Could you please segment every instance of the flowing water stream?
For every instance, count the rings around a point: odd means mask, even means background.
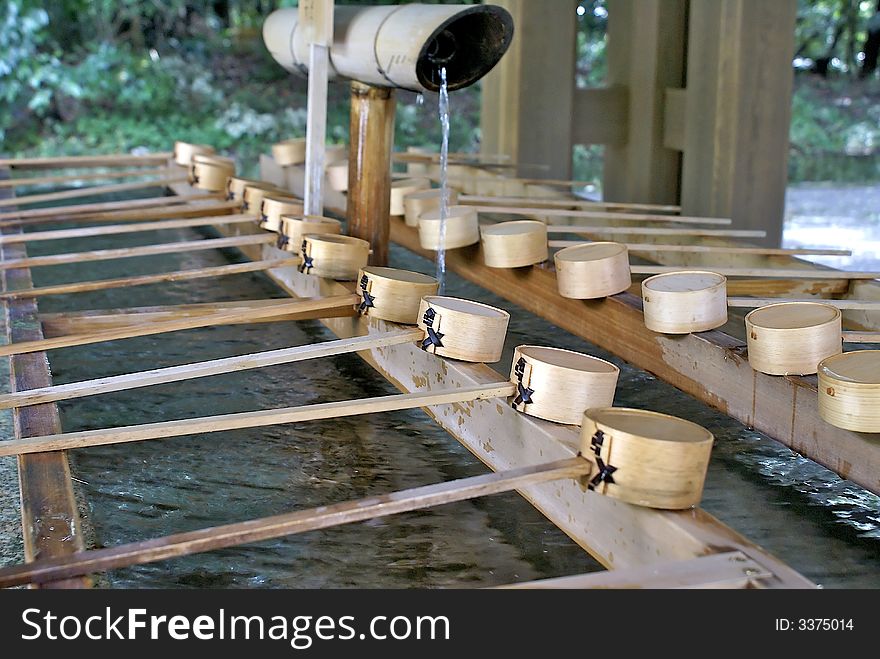
[[[446,241],[447,219],[449,211],[448,162],[448,154],[450,127],[450,111],[446,68],[441,66],[440,71],[441,82],[438,107],[442,133],[440,156],[440,188],[441,192],[440,205],[440,221],[438,242],[439,246],[436,262],[436,277],[439,283],[439,294],[444,295],[446,283]]]

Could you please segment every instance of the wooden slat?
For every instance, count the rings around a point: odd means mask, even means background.
[[[166,243],[136,247],[97,250],[49,255],[0,262],[0,271],[18,267],[36,267],[107,260],[213,249],[220,249],[250,245],[270,244],[275,242],[278,237],[274,234],[253,235]]]
[[[420,329],[402,329],[354,338],[323,342],[317,344],[285,348],[137,372],[5,394],[0,394],[0,409],[12,408],[128,390],[246,370],[296,362],[420,340],[426,335]]]
[[[145,563],[347,524],[509,491],[540,483],[575,479],[589,474],[593,464],[579,457],[561,461],[445,482],[321,507],[178,534],[150,540],[86,552],[71,559],[41,562],[34,565],[16,566],[0,569],[0,588],[68,577]]]
[[[422,393],[402,394],[291,407],[177,420],[112,428],[55,434],[37,437],[0,441],[0,456],[16,455],[136,442],[240,429],[336,418],[438,405],[463,403],[496,398],[507,398],[515,392],[515,386],[509,382],[495,383],[469,388],[459,388]]]
[[[639,227],[560,225],[549,225],[547,229],[548,233],[565,233],[595,235],[628,235],[696,237],[705,236],[743,238],[757,238],[762,237],[766,234],[760,230],[713,229],[691,228]]]
[[[534,216],[597,219],[621,221],[654,222],[661,222],[689,224],[725,225],[732,223],[730,219],[718,217],[702,217],[626,212],[610,212],[569,209],[548,208],[521,206],[482,205],[464,203],[471,209],[481,213],[488,213],[507,214],[523,216]]]
[[[199,218],[172,220],[126,224],[97,226],[26,233],[20,233],[0,236],[0,244],[24,243],[51,240],[67,240],[73,238],[90,237],[159,230],[185,228],[213,225],[255,223],[255,219],[252,215],[242,214],[222,216],[211,216]]]
[[[744,588],[758,586],[760,580],[772,576],[768,570],[741,552],[730,552],[700,557],[683,561],[674,561],[656,565],[619,570],[612,570],[519,583],[498,587],[504,589],[682,589],[705,588]]]
[[[0,180],[0,188],[19,187],[24,187],[85,180],[109,179],[155,175],[168,172],[168,168],[152,168],[150,169],[140,169],[105,172],[93,172],[63,175],[30,177]]]
[[[153,207],[176,206],[188,203],[214,199],[219,200],[223,196],[218,193],[187,193],[174,196],[152,197],[111,202],[101,202],[86,204],[78,204],[59,207],[9,211],[0,214],[0,226],[17,225],[22,219],[51,217],[56,220],[67,219],[80,215],[117,210]]]
[[[483,204],[528,206],[541,209],[546,208],[601,208],[625,211],[652,211],[659,213],[674,214],[680,212],[680,207],[673,205],[614,202],[599,200],[587,200],[580,198],[552,198],[527,196],[469,195],[459,195],[459,203],[466,204]],[[472,177],[467,180],[499,183],[525,181],[533,183],[542,181],[538,179],[513,179],[494,177]]]
[[[87,187],[48,193],[36,194],[20,197],[17,204],[8,200],[0,199],[0,208],[12,205],[27,205],[52,201],[77,198],[157,187],[161,187],[186,180],[186,176],[181,174],[172,175],[139,182]]]
[[[250,309],[256,311],[291,302],[287,298],[224,302],[90,310],[48,314],[40,314],[39,318],[42,324],[45,337],[52,338],[72,334],[87,334],[125,327],[189,317],[206,316],[226,311]],[[243,324],[315,319],[318,315],[314,311],[294,312],[275,317],[264,317],[259,313],[241,317],[224,322],[223,324]],[[320,310],[320,317],[340,317],[353,315],[353,308],[343,306]]]
[[[872,280],[880,277],[880,272],[872,271],[844,271],[824,268],[808,269],[804,270],[788,268],[744,268],[714,267],[708,269],[715,273],[730,277],[771,278],[810,279]],[[675,272],[683,270],[680,266],[631,265],[630,269],[633,274],[646,274],[650,275]]]
[[[49,157],[15,158],[0,159],[0,167],[9,167],[17,169],[49,169],[127,166],[144,166],[162,164],[166,164],[173,155],[173,152],[158,152],[144,155],[118,154],[100,156],[71,156]]]
[[[73,491],[68,462],[65,453],[27,455],[19,459],[18,466],[21,500],[22,528],[26,561],[44,558],[67,557],[84,549],[81,520]],[[35,300],[22,300],[9,303],[6,309],[6,335],[9,342],[31,341],[42,339]],[[61,426],[56,404],[46,404],[12,412],[16,438],[60,432]],[[10,361],[12,391],[52,385],[45,355],[38,353],[13,357]],[[31,287],[30,271],[24,269],[2,272],[4,290]],[[89,579],[77,578],[50,583],[47,587],[80,588],[89,586]],[[24,246],[0,246],[0,255],[3,259],[26,257]],[[0,191],[0,196],[9,196],[9,190]],[[8,172],[0,169],[0,176],[6,177]]]
[[[815,302],[815,299],[805,298],[787,298],[783,300],[779,298],[735,297],[728,297],[728,306],[734,308],[756,308],[785,301],[796,302]],[[880,311],[880,301],[849,299],[820,299],[822,303],[837,307],[839,309],[871,311]]]
[[[300,258],[289,258],[282,261],[263,261],[249,262],[187,270],[183,270],[132,277],[100,280],[33,288],[0,293],[0,299],[4,300],[53,295],[63,295],[153,284],[158,283],[184,281],[198,279],[219,277],[266,270],[275,267],[297,266],[300,262]]]
[[[721,254],[746,254],[772,256],[823,255],[849,256],[852,254],[851,250],[818,248],[778,248],[706,245],[657,244],[649,243],[624,243],[630,252],[680,252],[690,254],[698,253]],[[547,245],[552,248],[564,248],[579,245],[588,244],[587,241],[551,241]]]
[[[687,90],[680,88],[666,88],[665,93],[665,101],[663,135],[663,147],[683,152],[685,145]]]
[[[640,297],[624,294],[597,301],[568,300],[558,295],[554,272],[540,268],[515,271],[486,268],[478,246],[448,251],[447,262],[449,269],[571,332],[654,374],[700,400],[753,427],[870,491],[880,494],[880,451],[875,443],[858,434],[831,426],[818,417],[816,384],[804,378],[777,378],[754,372],[744,357],[745,343],[717,331],[673,337],[653,333],[644,326]],[[392,239],[410,249],[431,259],[434,253],[421,249],[416,230],[392,217]],[[858,304],[847,300],[842,304]],[[748,301],[759,306],[760,301]],[[780,301],[769,299],[765,303]]]
[[[0,224],[6,226],[36,227],[41,225],[63,223],[94,223],[121,221],[137,221],[215,216],[240,212],[241,206],[240,202],[222,202],[217,204],[203,205],[187,204],[183,205],[161,206],[102,212],[91,214],[65,215],[40,217],[18,220],[8,220]]]
[[[14,342],[0,348],[0,356],[22,354],[88,344],[191,329],[203,327],[245,322],[257,322],[258,318],[280,318],[291,313],[315,312],[312,317],[320,317],[327,309],[347,309],[352,316],[355,312],[354,307],[361,299],[359,295],[349,294],[343,295],[310,299],[301,299],[284,304],[268,306],[262,309],[246,308],[232,309],[207,315],[189,316],[151,322],[135,322],[105,330],[90,333],[66,335],[48,339]]]

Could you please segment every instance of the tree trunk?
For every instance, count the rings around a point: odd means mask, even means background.
[[[878,56],[880,56],[880,27],[878,17],[880,17],[880,0],[878,0],[874,17],[869,21],[867,37],[864,46],[863,51],[865,56],[858,76],[863,79],[872,75],[877,68],[878,62]]]

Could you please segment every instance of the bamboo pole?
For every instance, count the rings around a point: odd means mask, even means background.
[[[777,279],[831,279],[868,280],[880,278],[880,272],[852,271],[846,271],[826,269],[746,268],[724,268],[709,268],[711,272],[730,277],[770,278]],[[645,265],[631,265],[630,269],[633,274],[645,274],[649,275],[681,271],[681,266]]]
[[[57,254],[0,261],[0,270],[6,270],[25,267],[31,268],[35,267],[88,262],[175,253],[203,250],[245,246],[249,245],[272,244],[277,240],[277,235],[257,234],[214,239],[210,239],[165,243],[144,246]]]
[[[8,167],[22,169],[49,169],[105,167],[132,166],[144,166],[160,164],[166,164],[173,156],[173,152],[158,152],[144,155],[122,154],[77,156],[43,157],[22,158],[0,159],[0,167]]]
[[[0,180],[0,188],[21,187],[86,180],[123,178],[150,175],[156,175],[169,171],[167,167],[129,170],[113,172],[93,172],[53,176],[28,177],[13,179]]]
[[[533,207],[500,206],[469,204],[463,203],[460,196],[458,201],[467,207],[480,213],[494,213],[523,216],[570,217],[593,219],[604,219],[624,221],[653,222],[664,222],[684,224],[731,225],[730,218],[703,217],[638,213],[607,212]]]
[[[548,225],[547,229],[548,233],[596,234],[641,235],[697,236],[731,237],[740,238],[759,238],[766,237],[766,232],[761,230],[709,229],[695,228],[637,227],[554,225]]]
[[[851,256],[852,250],[821,248],[781,248],[743,247],[719,245],[694,245],[639,243],[623,243],[630,252],[673,252],[696,253],[745,254],[775,256],[817,255]],[[570,241],[561,240],[547,242],[550,248],[564,248],[578,245],[589,244],[589,241]]]
[[[92,214],[72,215],[54,217],[50,216],[16,220],[9,220],[0,222],[0,228],[7,227],[35,227],[49,224],[64,223],[70,223],[136,221],[167,219],[176,219],[212,216],[240,211],[241,206],[240,202],[234,201],[211,204],[189,204],[173,205],[100,212]]]
[[[17,392],[0,396],[0,409],[26,406],[140,388],[289,363],[413,342],[423,339],[425,334],[422,330],[409,328],[345,339],[333,340],[312,345],[291,347],[132,373]]]
[[[671,205],[613,202],[575,198],[550,198],[523,196],[496,196],[474,195],[459,195],[460,202],[464,204],[470,203],[475,204],[527,206],[538,208],[569,208],[573,207],[594,208],[607,208],[625,210],[638,210],[671,213],[677,213],[681,211],[681,206]],[[495,179],[484,179],[490,181],[498,181]]]
[[[186,182],[187,178],[184,174],[131,183],[125,183],[86,187],[56,192],[16,197],[12,199],[0,199],[0,207],[28,205],[36,203],[100,195],[156,187],[164,187],[170,184]]]
[[[8,344],[0,347],[0,356],[39,352],[47,350],[143,336],[220,325],[247,322],[258,322],[258,319],[276,318],[295,313],[316,312],[314,317],[320,318],[323,311],[351,306],[351,315],[355,315],[354,306],[361,301],[361,296],[353,294],[323,298],[305,298],[291,301],[286,304],[273,305],[264,309],[244,308],[237,308],[212,314],[178,318],[153,322],[140,322],[101,331],[67,335],[54,338]]]
[[[0,245],[41,241],[66,239],[142,232],[146,231],[244,223],[254,223],[254,216],[247,214],[237,214],[186,219],[88,227],[16,234],[0,236]]]
[[[767,298],[745,297],[728,297],[728,307],[735,308],[756,308],[767,305],[785,302],[817,302],[830,305],[842,310],[880,311],[880,301],[840,299],[828,299],[804,298],[800,299],[786,298]]]
[[[297,258],[251,261],[221,266],[213,266],[189,270],[183,270],[131,277],[80,282],[28,289],[22,289],[0,293],[0,300],[40,297],[51,295],[63,295],[144,285],[166,282],[186,281],[197,279],[261,271],[276,268],[299,265],[301,259]]]
[[[505,398],[515,393],[515,386],[510,381],[473,387],[395,395],[248,412],[76,432],[0,441],[0,456],[26,454],[159,439],[232,430],[337,418],[496,398]]]
[[[548,463],[492,473],[294,512],[171,535],[165,537],[77,553],[68,558],[46,559],[0,569],[0,587],[10,587],[35,582],[39,583],[162,560],[348,524],[509,491],[518,490],[541,483],[589,476],[595,465],[582,456]]]
[[[78,204],[56,207],[25,210],[19,210],[0,213],[0,222],[4,222],[1,226],[5,226],[5,221],[49,217],[59,220],[66,220],[76,216],[91,213],[139,208],[173,206],[186,204],[192,201],[200,201],[223,198],[221,193],[199,192],[198,193],[151,197],[145,198],[111,202],[99,202],[87,204]]]

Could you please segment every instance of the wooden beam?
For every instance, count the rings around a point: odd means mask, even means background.
[[[479,213],[486,213],[507,214],[523,216],[532,216],[601,219],[623,221],[680,223],[685,224],[731,225],[731,219],[716,217],[700,217],[644,213],[597,211],[574,209],[547,208],[524,206],[481,205],[472,203],[463,203]]]
[[[663,143],[665,96],[666,88],[682,86],[684,78],[686,16],[688,3],[684,0],[608,0],[608,86],[625,88],[628,92],[628,112],[622,116],[576,116],[576,123],[607,122],[620,123],[626,135],[624,143],[606,145],[603,189],[603,197],[613,201],[664,203],[678,204],[680,154],[665,147]],[[687,210],[687,215],[728,216],[723,213],[692,213]]]
[[[665,102],[663,144],[665,148],[683,151],[685,147],[685,136],[687,128],[686,119],[687,90],[679,88],[666,88],[665,93]]]
[[[691,2],[688,23],[687,93],[685,106],[686,124],[681,189],[683,213],[731,216],[738,227],[766,229],[768,235],[763,244],[777,247],[781,240],[787,173],[787,159],[793,78],[791,66],[797,8],[797,0],[717,0],[710,2]]]
[[[690,237],[699,236],[729,237],[740,238],[759,238],[765,235],[763,231],[757,230],[722,229],[682,228],[650,227],[589,226],[567,225],[561,224],[557,225],[549,225],[547,229],[548,233],[561,233],[605,235],[674,236]]]
[[[880,278],[880,272],[860,271],[844,271],[833,269],[802,269],[780,268],[744,268],[716,267],[710,269],[718,274],[730,277],[809,279],[835,279],[858,280],[872,280]],[[633,274],[646,274],[650,275],[680,271],[681,266],[655,265],[631,265],[630,269]]]
[[[791,298],[783,300],[776,298],[742,297],[728,297],[728,306],[734,308],[756,308],[770,304],[774,304],[783,301],[799,301],[808,302],[817,300],[808,298],[794,299]],[[880,301],[851,299],[822,299],[821,302],[842,309],[868,311],[880,311]]]
[[[241,206],[240,202],[223,202],[215,204],[205,204],[199,205],[191,204],[162,207],[136,208],[131,210],[121,210],[87,214],[37,217],[19,220],[9,220],[0,222],[0,226],[15,226],[30,227],[47,224],[64,223],[134,221],[204,217],[236,213],[240,211]]]
[[[351,104],[349,170],[347,205],[348,234],[370,242],[372,250],[369,259],[370,265],[387,266],[389,233],[388,221],[390,206],[391,174],[391,154],[393,145],[396,104],[394,89],[374,87],[358,82],[351,82]]]
[[[630,252],[681,252],[691,254],[697,253],[718,254],[745,254],[775,256],[815,255],[825,255],[848,256],[852,254],[851,250],[829,249],[819,248],[815,249],[807,248],[779,248],[749,247],[714,245],[696,245],[637,243],[624,243]],[[578,245],[588,244],[589,241],[551,241],[547,245],[552,248],[563,248]]]
[[[168,168],[159,168],[141,169],[105,172],[94,172],[49,176],[28,177],[4,180],[0,180],[0,188],[17,187],[24,187],[86,180],[109,179],[144,176],[148,175],[156,175],[168,172]]]
[[[516,271],[485,267],[478,246],[448,251],[447,262],[449,269],[567,330],[652,373],[698,399],[724,412],[874,493],[880,493],[880,447],[866,436],[834,427],[822,420],[818,413],[818,397],[815,382],[805,378],[779,378],[754,372],[745,357],[745,344],[719,331],[713,331],[674,337],[656,334],[644,326],[640,298],[626,293],[597,301],[568,300],[558,295],[555,274],[547,269],[535,267]],[[392,239],[409,249],[430,258],[434,253],[421,249],[416,230],[392,218]],[[781,414],[779,410],[791,410],[791,414]]]
[[[576,53],[576,16],[577,0],[555,0],[551,2],[534,2],[530,0],[502,0],[495,2],[510,11],[516,27],[516,35],[506,55],[483,80],[481,119],[481,151],[485,154],[504,154],[521,163],[541,163],[548,166],[545,172],[548,178],[571,178],[573,119]],[[534,175],[534,171],[526,165],[520,165],[519,175]]]
[[[61,453],[27,455],[18,461],[24,553],[27,561],[70,556],[84,550],[83,529],[74,493],[66,454]],[[42,339],[35,300],[21,300],[9,303],[5,308],[6,340],[11,343]],[[13,411],[13,425],[16,439],[61,432],[61,426],[57,407],[54,403]],[[14,357],[9,361],[12,391],[52,385],[51,377],[44,354],[36,353]],[[33,286],[29,269],[5,271],[2,275],[6,291]],[[0,246],[0,258],[23,258],[28,254],[22,245]],[[84,577],[46,584],[47,587],[74,588],[88,587],[90,581]],[[19,230],[0,229],[0,235]],[[10,191],[2,190],[0,196],[10,196]],[[5,178],[9,173],[0,169],[0,176]]]
[[[151,562],[348,524],[509,491],[532,485],[562,480],[572,480],[589,474],[593,465],[585,459],[579,457],[561,461],[477,476],[289,513],[182,533],[155,539],[90,551],[71,558],[0,569],[0,588],[73,576]]]
[[[601,144],[619,147],[626,145],[628,138],[629,92],[626,86],[618,84],[609,87],[577,89],[574,98],[574,116],[578,119],[574,122],[573,141],[577,144]]]

